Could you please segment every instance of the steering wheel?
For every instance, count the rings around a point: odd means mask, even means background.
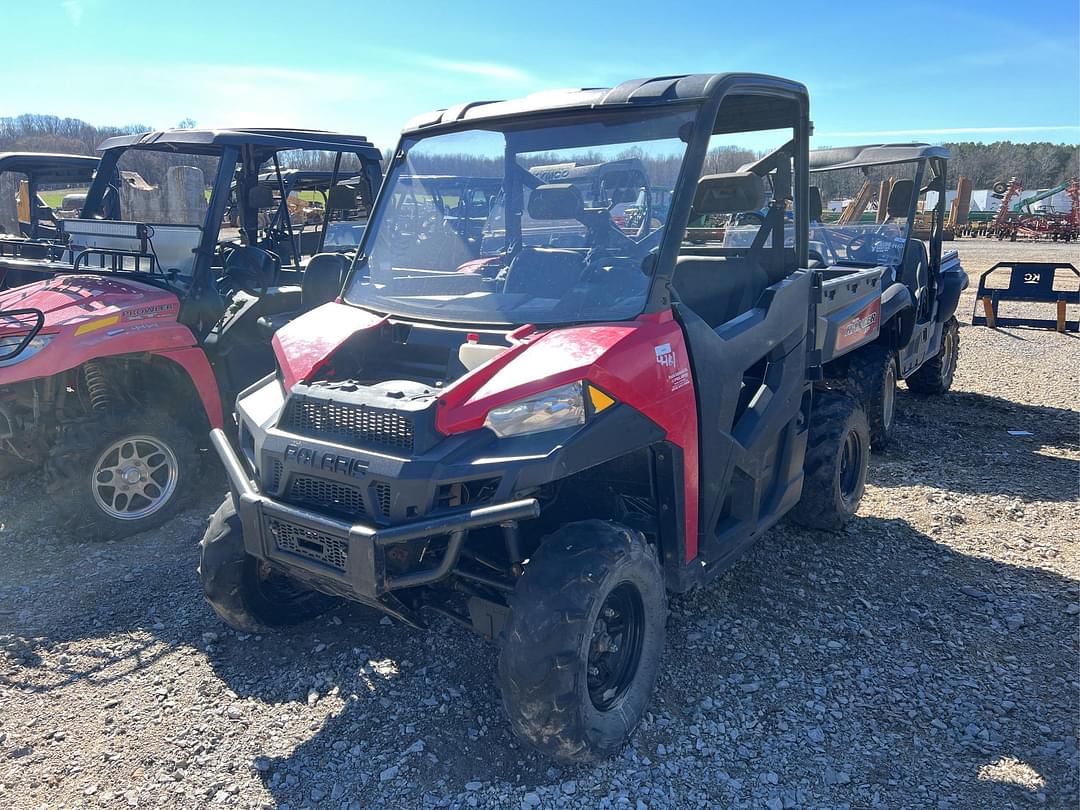
[[[848,243],[846,252],[848,260],[853,260],[861,262],[876,262],[877,259],[875,247],[878,240],[877,232],[868,234],[858,234]]]
[[[277,254],[264,250],[247,246],[234,247],[223,254],[223,276],[234,291],[242,291],[257,298],[263,297],[276,280],[281,263]]]

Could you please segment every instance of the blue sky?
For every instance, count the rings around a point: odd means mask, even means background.
[[[326,128],[366,134],[384,148],[392,145],[402,125],[414,114],[464,101],[513,97],[556,87],[607,86],[625,79],[679,73],[735,70],[773,73],[802,81],[810,87],[817,146],[885,140],[1045,140],[1080,143],[1080,4],[1075,0],[1045,0],[1038,4],[981,0],[978,4],[913,2],[685,2],[678,0],[483,2],[345,2],[186,0],[180,3],[148,3],[143,0],[42,0],[5,4],[6,54],[0,116],[31,112],[77,117],[96,124],[144,123],[162,129],[190,117],[201,126],[248,124]]]

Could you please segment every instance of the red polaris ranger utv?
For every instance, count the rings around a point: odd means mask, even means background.
[[[611,89],[552,92],[514,101],[463,105],[420,117],[404,132],[341,298],[293,321],[273,338],[279,369],[238,396],[239,453],[219,430],[212,434],[233,489],[212,519],[202,543],[200,578],[209,601],[227,623],[244,631],[306,619],[337,597],[363,602],[418,627],[433,610],[499,641],[498,683],[512,727],[520,738],[556,759],[593,761],[623,746],[649,703],[664,643],[667,594],[709,582],[786,513],[812,527],[836,529],[854,513],[864,489],[869,440],[866,418],[852,397],[812,388],[841,333],[856,347],[865,328],[854,316],[880,293],[881,267],[834,269],[827,278],[808,268],[808,96],[804,85],[771,76],[723,73],[629,81]],[[481,239],[469,241],[437,216],[418,221],[400,202],[429,176],[497,177],[499,185]],[[684,239],[691,215],[730,216],[763,209],[767,182],[772,196],[759,231],[744,248]],[[733,136],[778,147],[745,171],[702,176],[706,158]],[[630,157],[644,169],[598,184],[583,170],[552,178],[551,165],[597,165]],[[627,204],[649,207],[656,188],[673,188],[670,207],[615,216]],[[794,247],[784,246],[785,212],[794,202]]]
[[[225,427],[224,416],[237,394],[276,366],[270,340],[274,327],[298,312],[335,299],[381,178],[380,153],[365,137],[316,131],[272,129],[191,130],[126,135],[107,140],[79,219],[59,219],[60,240],[50,244],[17,239],[0,247],[0,279],[14,286],[0,291],[0,474],[29,466],[45,468],[45,482],[58,514],[80,534],[119,537],[149,529],[171,516],[198,477],[199,453],[209,429]],[[286,160],[325,161],[327,198],[324,220],[312,231],[290,221]],[[132,177],[134,170],[157,173],[158,188]],[[238,227],[228,227],[224,215],[228,206],[236,210]],[[281,212],[267,220],[265,211]]]

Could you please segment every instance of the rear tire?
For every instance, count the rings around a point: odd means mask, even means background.
[[[857,402],[849,396],[830,392],[814,392],[804,469],[803,491],[800,500],[790,512],[791,520],[807,528],[836,531],[843,527],[857,511],[865,486],[869,453],[870,435],[865,414]]]
[[[870,447],[875,450],[883,450],[888,444],[894,430],[897,368],[894,352],[885,346],[871,345],[855,352],[850,361],[849,378],[866,416],[870,433]]]
[[[200,544],[200,561],[197,571],[206,599],[224,622],[236,630],[247,633],[259,633],[268,629],[301,623],[324,613],[338,603],[336,599],[305,587],[281,572],[271,568],[246,552],[244,547],[242,525],[231,493],[212,516]]]
[[[947,392],[953,381],[958,358],[959,342],[959,326],[956,317],[950,317],[943,326],[942,343],[938,353],[905,380],[909,389],[920,394],[935,395]]]
[[[546,756],[567,762],[594,762],[616,753],[627,742],[643,715],[654,688],[664,643],[667,603],[662,571],[655,550],[641,534],[609,522],[594,520],[566,525],[547,537],[530,560],[510,599],[511,615],[504,630],[498,663],[498,683],[510,724],[517,737]]]
[[[66,425],[46,459],[45,472],[47,490],[64,524],[89,537],[97,539],[123,538],[157,527],[173,516],[193,489],[200,460],[192,434],[178,425],[174,415],[161,412],[148,412],[138,415],[127,413],[94,415],[89,419]]]

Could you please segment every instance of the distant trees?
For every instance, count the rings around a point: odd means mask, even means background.
[[[961,142],[943,144],[950,149],[949,181],[952,185],[961,173],[971,180],[975,188],[988,188],[998,181],[1019,177],[1026,189],[1049,188],[1080,174],[1080,150],[1074,145],[1044,142],[1026,143],[999,141],[991,143]],[[0,117],[0,151],[36,151],[96,154],[96,147],[109,136],[147,131],[152,127],[140,124],[98,127],[77,119],[50,115],[24,114],[13,117]],[[454,155],[430,159],[422,171],[488,175],[499,170],[487,161],[474,155]],[[732,171],[762,154],[736,147],[722,147],[710,151],[706,158],[705,173]],[[679,162],[678,156],[644,155],[631,150],[619,157],[641,156],[648,165],[652,182],[658,185],[673,185]],[[300,168],[332,168],[332,159],[296,154],[296,165],[284,155],[282,163]],[[158,161],[147,160],[134,167],[150,182],[160,182]],[[196,121],[186,117],[178,125],[182,128],[192,128]]]
[[[63,118],[51,115],[24,114],[14,117],[0,117],[0,151],[33,151],[81,154],[94,154],[100,142],[111,136],[146,131],[151,128],[143,125],[132,125],[120,127],[97,127],[75,118]]]
[[[957,177],[963,175],[970,179],[975,189],[989,188],[996,182],[1018,177],[1026,189],[1049,188],[1080,175],[1080,149],[1073,145],[1044,142],[1015,143],[1008,140],[989,143],[964,142],[943,144],[950,150],[949,181],[954,185]]]

